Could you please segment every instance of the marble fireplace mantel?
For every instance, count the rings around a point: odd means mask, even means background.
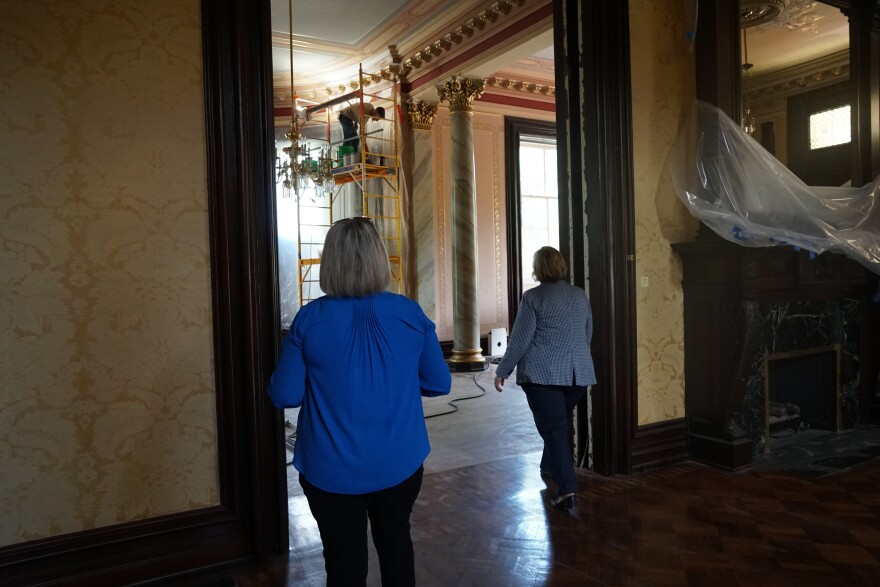
[[[870,400],[864,357],[876,355],[878,346],[871,326],[869,294],[877,278],[858,264],[840,255],[826,253],[811,259],[807,253],[787,247],[749,248],[736,245],[715,237],[672,245],[683,261],[685,337],[685,397],[689,452],[692,459],[735,470],[751,465],[752,455],[764,450],[765,432],[764,358],[768,355],[836,345],[841,345],[841,403],[842,425],[849,428],[867,420]]]

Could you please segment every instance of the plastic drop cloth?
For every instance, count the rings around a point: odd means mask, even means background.
[[[864,187],[808,187],[721,110],[708,103],[697,101],[674,147],[670,160],[671,172],[676,192],[692,214],[725,239],[743,246],[757,247],[782,245],[802,248],[816,254],[826,251],[839,252],[861,263],[875,273],[880,274],[880,213],[878,201],[880,177]]]

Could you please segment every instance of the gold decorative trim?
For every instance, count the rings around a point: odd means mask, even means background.
[[[482,350],[479,347],[474,349],[453,349],[450,357],[449,362],[454,363],[485,363],[486,359],[482,354]]]
[[[500,323],[503,319],[502,312],[503,305],[501,263],[501,230],[500,173],[499,136],[503,131],[503,126],[500,130],[497,125],[493,125],[492,131],[493,149],[493,204],[495,271],[496,289],[496,324]]]
[[[484,80],[486,86],[498,87],[506,90],[510,90],[535,94],[540,94],[546,96],[555,96],[555,87],[550,85],[544,85],[516,80],[501,78],[489,77]]]
[[[449,336],[450,327],[447,323],[447,304],[446,285],[447,281],[446,272],[447,267],[446,250],[446,206],[448,198],[444,197],[445,192],[443,162],[445,158],[443,147],[443,135],[448,136],[449,117],[442,119],[442,125],[447,131],[433,134],[434,142],[434,151],[437,155],[432,158],[439,170],[435,167],[436,184],[434,193],[435,197],[436,232],[435,236],[439,254],[435,260],[435,267],[440,270],[434,272],[438,279],[439,288],[435,301],[435,307],[438,307],[436,318],[437,329],[444,336]]]
[[[464,78],[455,76],[450,80],[436,87],[441,101],[448,101],[450,113],[461,112],[473,112],[473,101],[481,96],[484,88],[484,84],[483,80]]]
[[[437,113],[437,104],[418,100],[410,100],[406,102],[407,113],[409,117],[410,126],[414,129],[431,131],[433,125],[434,119]]]

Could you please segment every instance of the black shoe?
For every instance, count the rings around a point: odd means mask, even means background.
[[[570,495],[564,498],[559,496],[556,497],[551,500],[551,505],[555,508],[559,510],[566,511],[573,509],[575,506],[575,495]]]

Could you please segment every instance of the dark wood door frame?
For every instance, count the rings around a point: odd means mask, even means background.
[[[523,279],[520,255],[521,247],[521,210],[520,206],[521,192],[520,174],[521,170],[519,152],[521,144],[520,135],[529,135],[556,138],[556,122],[542,121],[512,117],[505,117],[505,160],[506,182],[507,259],[508,310],[509,324],[512,330],[518,310],[522,294]]]
[[[631,451],[637,429],[637,391],[634,253],[634,198],[632,174],[632,140],[628,1],[622,0],[555,0],[554,21],[557,100],[557,144],[559,164],[561,212],[560,244],[563,254],[570,260],[574,284],[587,288],[595,316],[592,349],[598,380],[592,394],[593,470],[604,475],[632,472]],[[580,430],[587,430],[587,409],[578,410]],[[578,450],[582,451],[587,440],[580,436]]]

